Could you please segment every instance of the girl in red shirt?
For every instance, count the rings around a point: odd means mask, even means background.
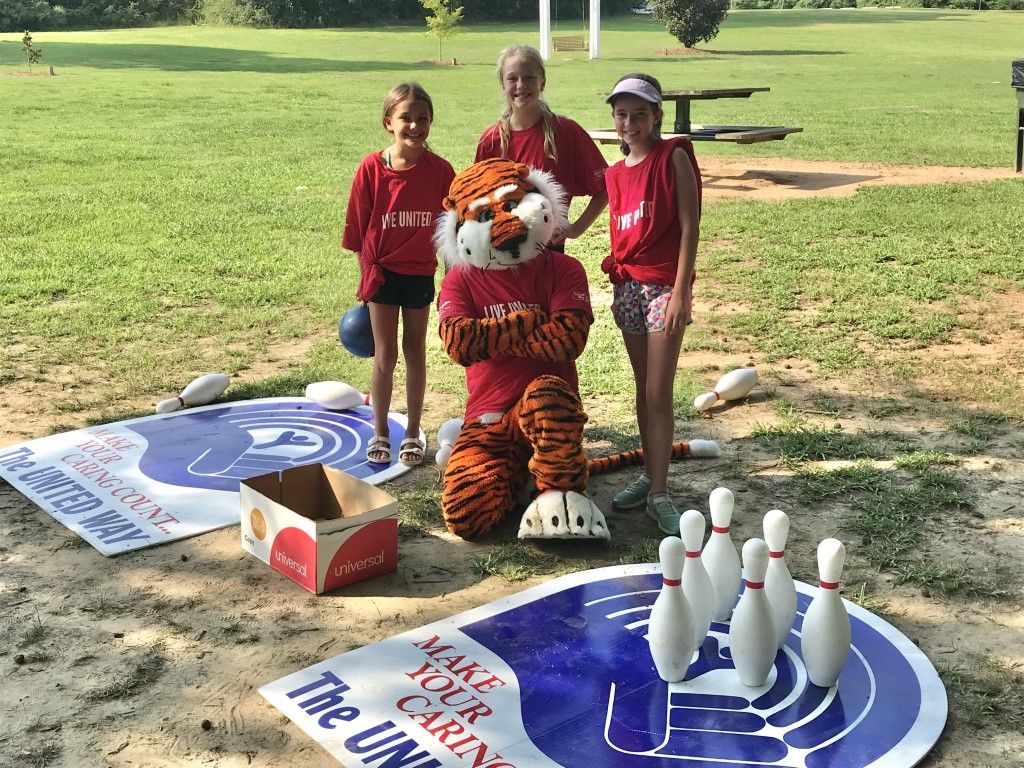
[[[622,334],[636,383],[636,412],[645,459],[645,472],[613,499],[613,506],[624,509],[643,506],[665,534],[679,534],[679,513],[667,491],[667,476],[674,431],[673,384],[685,327],[691,320],[692,283],[694,279],[701,204],[700,174],[690,141],[685,138],[662,139],[659,132],[663,117],[661,87],[654,77],[632,73],[619,79],[606,102],[611,104],[616,129],[625,158],[608,169],[606,174],[612,253],[601,265],[614,286],[613,314]]]
[[[397,363],[399,313],[403,320],[402,349],[406,367],[407,429],[399,450],[399,460],[406,465],[421,464],[426,446],[418,439],[426,382],[426,333],[437,265],[433,235],[435,222],[454,176],[452,165],[429,150],[426,143],[433,117],[432,101],[424,89],[415,83],[402,83],[391,90],[384,101],[382,123],[394,141],[387,149],[366,155],[355,174],[348,203],[342,246],[358,254],[361,272],[358,299],[369,304],[375,350],[370,389],[376,435],[368,442],[367,457],[371,462],[390,463],[391,447],[387,426],[393,388],[393,374]]]
[[[475,162],[489,158],[502,158],[524,163],[538,169],[550,172],[565,190],[567,210],[574,196],[590,196],[590,201],[584,210],[565,232],[557,233],[551,247],[564,252],[564,239],[580,237],[606,207],[607,201],[603,176],[608,165],[594,142],[579,124],[567,117],[554,114],[542,97],[546,82],[546,72],[540,52],[528,45],[514,45],[502,51],[497,62],[497,75],[508,104],[497,123],[485,130],[478,143]]]

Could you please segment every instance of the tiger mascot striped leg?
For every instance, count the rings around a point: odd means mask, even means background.
[[[547,520],[547,537],[580,536],[609,537],[603,516],[585,497],[588,475],[587,460],[582,447],[583,428],[587,419],[579,399],[572,387],[559,377],[548,375],[534,379],[514,406],[494,422],[485,423],[479,418],[466,421],[445,468],[441,507],[447,527],[451,532],[466,538],[478,536],[494,528],[515,506],[521,490],[532,476],[538,495],[530,509],[553,505],[564,507],[562,513]],[[545,534],[545,526],[538,524],[537,535]],[[531,520],[537,515],[527,510]]]
[[[644,455],[640,449],[593,458],[583,457],[582,467],[579,462],[583,426],[587,417],[566,407],[580,402],[558,379],[554,386],[540,381],[516,407],[517,417],[510,412],[496,422],[484,423],[479,419],[451,420],[463,425],[447,463],[442,466],[444,485],[441,504],[446,526],[453,533],[469,539],[490,531],[515,509],[521,492],[532,477],[538,494],[521,518],[518,538],[575,538],[591,536],[603,538],[607,528],[602,514],[593,533],[585,533],[588,527],[594,530],[597,510],[585,496],[588,477],[643,465]],[[721,456],[719,445],[708,439],[673,443],[671,459]],[[546,408],[540,395],[553,392],[559,394],[553,408]],[[555,441],[546,441],[545,432],[553,427],[561,431]],[[537,442],[531,444],[525,434],[535,434]],[[574,506],[579,515],[570,520]],[[531,445],[537,445],[539,450],[531,451]],[[577,429],[581,440],[575,442]]]

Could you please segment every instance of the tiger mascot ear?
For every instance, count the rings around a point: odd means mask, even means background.
[[[550,174],[513,161],[493,158],[476,163],[457,175],[443,204],[445,212],[439,219],[434,239],[449,269],[466,266],[481,269],[510,269],[526,262],[543,252],[547,244],[568,225],[564,190]]]

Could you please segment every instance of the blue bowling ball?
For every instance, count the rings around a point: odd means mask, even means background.
[[[344,348],[352,355],[362,358],[373,358],[375,349],[368,305],[358,304],[345,312],[339,324],[339,339]]]

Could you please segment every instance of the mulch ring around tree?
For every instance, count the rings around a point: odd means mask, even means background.
[[[661,49],[651,52],[655,55],[674,56],[702,56],[715,55],[720,52],[709,50],[694,48],[678,48],[676,49]]]
[[[51,66],[47,71],[27,72],[8,72],[3,74],[9,76],[57,76]]]

